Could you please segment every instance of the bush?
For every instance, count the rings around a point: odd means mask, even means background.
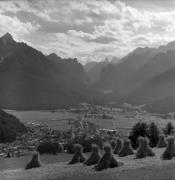
[[[62,147],[57,143],[48,142],[44,142],[40,144],[37,148],[38,152],[41,154],[55,154],[53,155],[57,154],[57,153],[62,151]]]
[[[131,144],[134,149],[136,149],[138,146],[139,145],[137,140],[139,136],[140,138],[140,136],[142,137],[146,137],[147,135],[147,131],[148,125],[146,123],[142,122],[137,122],[139,123],[136,123],[133,127],[129,136],[130,141],[131,139]]]
[[[174,127],[171,122],[168,122],[164,130],[164,134],[166,135],[170,135],[174,134]]]
[[[70,140],[66,142],[64,146],[64,150],[68,153],[72,153],[70,154],[74,153],[74,141],[72,140]]]
[[[84,152],[91,152],[92,148],[91,150],[92,144],[97,144],[102,150],[103,144],[102,139],[98,137],[91,137],[93,138],[87,137],[89,138],[85,138],[83,142],[81,143],[84,149]]]
[[[160,133],[159,129],[155,123],[153,122],[150,124],[149,125],[147,131],[147,135],[149,139],[150,144],[149,142],[149,144],[151,147],[155,147],[158,143],[159,139],[159,133]]]
[[[98,137],[100,136],[89,137],[82,135],[84,136],[81,136],[77,137],[72,140],[68,141],[67,142],[65,145],[64,149],[69,153],[73,153],[74,152],[73,149],[74,144],[81,144],[83,147],[83,152],[91,152],[91,148],[92,144],[96,144],[102,149],[103,145],[103,141],[102,138]]]
[[[110,139],[110,144],[113,150],[114,148],[115,150],[116,144],[117,139],[116,141],[116,139],[112,139],[111,141]]]

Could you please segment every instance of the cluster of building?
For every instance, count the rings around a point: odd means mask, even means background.
[[[26,126],[28,130],[27,133],[24,134],[17,137],[17,138],[14,142],[8,143],[4,143],[0,144],[0,157],[18,157],[23,156],[31,152],[37,150],[38,145],[43,142],[48,141],[52,141],[56,142],[60,141],[62,134],[61,132],[56,131],[49,128],[45,125],[38,124],[34,123],[28,123]]]

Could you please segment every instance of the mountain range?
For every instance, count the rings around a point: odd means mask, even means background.
[[[87,73],[87,75],[89,79],[92,84],[96,82],[99,78],[103,69],[104,68],[109,64],[111,63],[108,61],[108,59],[105,60],[100,62],[95,62],[87,63],[84,67]]]
[[[129,54],[121,60],[119,64],[115,65],[109,65],[102,70],[101,76],[96,84],[96,88],[100,90],[111,92],[117,100],[134,104],[145,104],[150,107],[153,112],[155,107],[157,113],[159,108],[161,113],[165,108],[167,111],[172,103],[172,99],[175,99],[175,42],[171,42],[166,46],[161,46],[158,48],[138,48],[134,51]],[[175,109],[175,107],[171,107],[171,111]],[[152,105],[156,103],[156,107]]]
[[[63,59],[54,54],[46,56],[39,51],[31,47],[24,43],[15,42],[11,35],[7,32],[0,40],[0,85],[0,104],[1,108],[24,109],[32,109],[51,108],[73,104],[83,101],[88,93],[88,79],[83,67],[76,59]]]
[[[114,57],[114,61],[90,62],[84,66],[79,63],[77,59],[68,58],[66,59],[60,57],[53,53],[49,55],[45,55],[41,52],[31,47],[24,43],[16,42],[8,32],[0,40],[0,108],[19,109],[51,109],[76,104],[91,99],[95,103],[109,103],[110,101],[123,102],[134,104],[145,104],[146,109],[153,112],[164,112],[175,111],[175,106],[171,107],[175,102],[175,41],[163,46],[156,48],[138,48],[119,60]]]
[[[114,65],[119,63],[120,59],[121,58],[114,57],[110,60],[109,61],[106,57],[105,60],[103,60],[99,62],[93,61],[89,62],[84,65],[84,68],[86,72],[90,82],[93,84],[97,81],[98,81],[101,75],[102,71],[106,66],[110,64]]]

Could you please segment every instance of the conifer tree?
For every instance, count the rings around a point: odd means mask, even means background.
[[[150,144],[148,144],[152,147],[155,147],[157,144],[159,140],[159,129],[155,123],[153,122],[150,124],[149,125],[147,131],[147,135],[149,139]]]

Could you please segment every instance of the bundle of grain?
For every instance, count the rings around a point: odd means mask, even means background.
[[[91,166],[89,165],[92,165],[97,164],[101,158],[101,156],[99,152],[99,148],[96,144],[92,144],[92,152],[90,156],[85,163],[85,165]]]
[[[31,161],[26,165],[25,170],[35,168],[41,167],[41,163],[39,159],[39,154],[38,153],[34,153]]]
[[[122,144],[122,139],[121,138],[117,138],[116,145],[114,149],[114,154],[118,154],[120,152],[123,142]]]
[[[85,162],[86,159],[83,153],[83,149],[82,145],[78,144],[75,144],[74,147],[74,154],[72,159],[68,164],[82,163]]]
[[[160,135],[159,138],[158,145],[157,143],[157,148],[162,148],[167,146],[167,141],[165,140],[165,136],[164,135]]]
[[[167,146],[163,154],[162,153],[162,157],[164,160],[168,160],[173,158],[174,154],[174,147],[175,149],[174,144],[174,137],[171,136],[167,138],[167,142],[168,142]]]
[[[122,157],[134,154],[133,150],[132,149],[130,144],[130,140],[128,139],[126,140],[125,140],[121,149],[119,153],[119,156]]]
[[[124,164],[122,163],[117,161],[112,153],[112,149],[110,145],[106,145],[105,144],[104,149],[105,152],[103,156],[95,167],[96,170],[99,171],[104,169],[118,167]]]
[[[146,157],[147,153],[146,155],[145,144],[145,139],[143,137],[139,137],[138,139],[139,145],[136,155],[136,158],[142,158]]]
[[[155,154],[152,150],[149,145],[149,139],[147,138],[144,139],[145,143],[145,147],[146,155],[149,156],[154,156]]]

